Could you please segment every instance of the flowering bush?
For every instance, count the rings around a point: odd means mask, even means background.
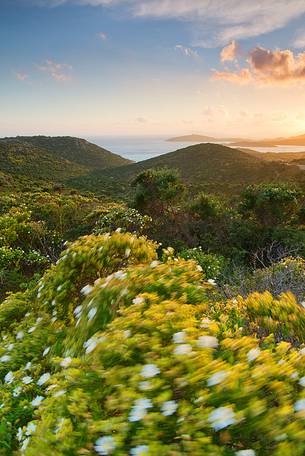
[[[195,262],[169,257],[162,262],[156,261],[156,244],[129,234],[114,233],[110,235],[84,237],[68,247],[58,264],[45,274],[36,293],[12,295],[0,306],[0,449],[0,454],[52,455],[191,455],[230,456],[305,455],[305,350],[303,346],[305,310],[288,294],[274,300],[269,294],[254,294],[246,299],[239,297],[228,302],[217,302],[213,282],[206,282],[200,268]]]
[[[98,234],[115,231],[115,230],[119,229],[123,231],[135,232],[139,234],[143,233],[152,223],[152,218],[147,215],[143,215],[135,209],[131,208],[120,207],[116,207],[109,211],[97,220],[96,225],[94,232]]]

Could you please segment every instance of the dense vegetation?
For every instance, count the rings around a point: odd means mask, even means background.
[[[14,177],[15,189],[3,186],[0,202],[0,455],[24,454],[31,456],[117,455],[264,456],[303,456],[305,451],[305,198],[302,187],[285,180],[253,180],[245,175],[237,193],[226,192],[225,197],[193,187],[175,168],[140,169],[136,168],[123,183],[126,193],[117,201],[107,192],[107,185],[96,195],[69,189],[66,181],[45,180],[28,189],[26,181],[31,176],[6,169]],[[42,148],[59,160],[65,157],[65,143],[56,157],[43,136],[24,148]],[[78,166],[87,166],[73,149],[67,152]],[[228,177],[232,171],[228,164]]]

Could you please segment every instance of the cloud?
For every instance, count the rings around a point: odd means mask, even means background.
[[[234,71],[214,71],[213,79],[221,79],[230,82],[245,84],[252,82],[260,84],[294,83],[296,82],[305,81],[305,53],[294,54],[291,50],[282,50],[278,49],[274,50],[263,48],[258,46],[249,51],[247,62],[249,67]]]
[[[100,32],[97,34],[98,38],[99,38],[104,41],[108,39],[108,38],[107,34],[103,32]]]
[[[289,0],[289,6],[287,0],[242,0],[124,0],[24,0],[31,3],[35,2],[42,6],[58,6],[64,4],[72,4],[111,7],[121,7],[130,15],[137,17],[165,19],[169,18],[191,22],[195,34],[194,45],[209,47],[223,45],[235,39],[238,40],[259,35],[283,28],[292,20],[300,18],[305,12],[305,0]]]
[[[234,40],[232,42],[221,50],[220,57],[221,62],[223,63],[227,61],[235,61],[238,57],[240,53],[240,47],[238,43]]]
[[[15,76],[17,80],[22,81],[24,81],[28,79],[29,77],[29,75],[25,73],[17,72],[15,72]]]
[[[57,63],[51,60],[47,60],[41,65],[37,65],[37,68],[39,71],[47,73],[50,77],[59,82],[63,82],[67,81],[71,79],[71,75],[68,73],[72,70],[72,66],[68,64],[64,63]]]
[[[198,52],[188,47],[186,47],[180,44],[179,44],[175,46],[175,49],[180,51],[184,56],[193,58],[194,59],[198,59],[199,57],[199,56]]]
[[[229,82],[240,84],[242,85],[247,84],[252,81],[252,75],[248,68],[244,68],[240,70],[235,72],[233,71],[214,71],[212,78],[212,79],[217,80],[223,80]]]

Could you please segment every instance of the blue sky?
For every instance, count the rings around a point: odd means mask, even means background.
[[[200,133],[263,136],[278,134],[297,134],[305,131],[304,87],[305,75],[305,2],[298,0],[239,1],[231,0],[101,0],[2,0],[0,8],[0,49],[1,53],[0,84],[0,97],[2,104],[0,119],[0,135],[41,134],[103,135]]]

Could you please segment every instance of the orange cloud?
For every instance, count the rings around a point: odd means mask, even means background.
[[[240,52],[240,48],[238,43],[234,40],[229,44],[229,45],[223,48],[220,54],[220,59],[222,63],[223,63],[227,61],[233,61],[237,59]]]
[[[213,79],[218,80],[223,80],[234,83],[242,84],[247,84],[252,81],[252,76],[250,70],[246,68],[244,68],[237,72],[231,71],[233,72],[227,71],[214,71],[213,78]]]
[[[215,71],[213,75],[213,79],[222,79],[227,81],[241,84],[245,84],[251,82],[262,84],[279,83],[292,83],[299,81],[305,80],[305,52],[300,53],[295,55],[291,50],[282,50],[278,49],[274,50],[266,49],[258,46],[250,51],[248,55],[248,61],[249,68],[243,68],[237,71]],[[227,48],[223,48],[226,57]],[[222,63],[224,57],[221,56]]]

